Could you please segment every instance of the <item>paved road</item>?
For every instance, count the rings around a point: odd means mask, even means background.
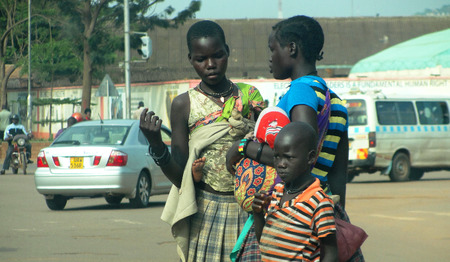
[[[0,261],[85,261],[89,262],[100,261],[178,261],[173,240],[168,226],[159,219],[167,195],[152,197],[147,209],[131,209],[128,203],[125,199],[119,208],[108,206],[103,198],[70,200],[63,211],[51,211],[47,208],[43,197],[35,191],[33,175],[13,175],[8,173],[0,178]],[[362,248],[367,261],[450,261],[450,254],[446,251],[450,245],[450,172],[434,172],[425,174],[424,178],[420,181],[404,183],[391,183],[388,179],[377,174],[370,175],[366,174],[355,178],[353,183],[348,185],[347,209],[353,223],[364,228],[370,236]]]
[[[450,254],[448,250],[450,246],[450,172],[429,172],[420,181],[397,183],[390,182],[388,177],[375,174],[370,175],[366,174],[355,178],[353,183],[348,184],[347,210],[353,223],[364,228],[369,235],[362,249],[367,261],[450,261]]]

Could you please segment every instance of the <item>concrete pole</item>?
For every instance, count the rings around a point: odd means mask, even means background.
[[[278,0],[278,17],[279,19],[283,19],[282,4],[282,0]]]
[[[124,56],[125,68],[125,77],[126,95],[125,118],[127,119],[131,119],[131,95],[130,72],[130,43],[129,20],[129,7],[128,0],[124,0],[124,30],[125,34],[124,38],[125,48],[124,52],[125,58]]]
[[[31,1],[33,0],[28,0],[28,86],[27,107],[27,116],[28,130],[31,131],[32,129],[32,109],[31,88]]]

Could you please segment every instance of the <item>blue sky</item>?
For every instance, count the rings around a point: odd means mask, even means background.
[[[379,16],[411,16],[418,12],[422,12],[426,9],[435,9],[440,8],[444,5],[450,4],[450,0],[282,0],[282,15],[284,19],[292,16],[301,14],[316,17],[342,17],[375,16],[379,13]],[[202,0],[202,6],[196,17],[200,19],[229,19],[262,18],[278,18],[278,0]],[[190,0],[166,0],[155,8],[156,13],[171,4],[176,10],[176,12],[180,11],[189,5]]]

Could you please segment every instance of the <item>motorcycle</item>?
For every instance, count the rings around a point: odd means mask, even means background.
[[[26,150],[26,146],[25,146],[28,142],[29,138],[27,135],[23,134],[19,134],[14,136],[12,143],[14,147],[11,156],[11,166],[13,174],[17,174],[19,169],[22,168],[23,170],[23,174],[26,174],[27,165],[28,161]]]

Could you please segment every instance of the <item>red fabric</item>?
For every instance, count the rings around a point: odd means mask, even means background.
[[[281,108],[277,107],[269,107],[264,109],[259,116],[255,126],[255,136],[258,140],[258,142],[262,143],[266,143],[273,149],[274,140],[276,136],[281,129],[281,128],[290,123],[290,121],[286,113]]]
[[[366,232],[361,228],[343,220],[338,218],[335,218],[337,234],[336,236],[337,240],[338,252],[339,261],[344,262],[348,261],[352,256],[362,245],[368,236]]]

